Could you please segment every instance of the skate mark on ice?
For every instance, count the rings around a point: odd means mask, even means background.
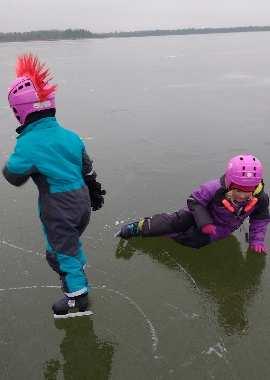
[[[146,324],[147,325],[151,335],[152,347],[152,351],[154,354],[157,350],[159,341],[156,330],[152,322],[151,321],[144,312],[142,308],[132,299],[127,295],[117,290],[110,288],[109,288],[105,285],[101,285],[103,286],[92,286],[92,288],[97,290],[101,290],[113,293],[119,296],[125,300],[135,308],[143,318],[145,320]],[[61,287],[62,286],[52,285],[32,285],[30,286],[13,287],[7,288],[0,288],[0,292],[16,291],[20,291],[32,289],[40,289],[45,288],[45,289],[49,288],[56,289],[60,289]],[[159,358],[156,354],[153,359],[157,359]]]
[[[103,286],[93,286],[94,289],[99,290],[103,290],[114,293],[115,294],[121,297],[127,301],[141,314],[145,321],[148,327],[151,334],[152,346],[152,350],[154,354],[157,350],[159,341],[157,333],[155,328],[153,324],[149,318],[147,316],[141,307],[131,298],[127,295],[117,290],[110,288],[109,288],[105,285],[101,285]],[[158,355],[153,358],[158,359]]]
[[[43,257],[46,257],[46,255],[42,253],[36,251],[35,253],[33,250],[27,249],[24,248],[16,245],[5,240],[0,240],[0,242],[1,244],[9,247],[9,248],[13,248],[20,251],[27,253],[35,254],[35,255]]]
[[[30,249],[27,249],[14,244],[5,240],[0,240],[0,244],[4,245],[10,248],[12,248],[25,253],[33,254],[37,256],[39,256],[43,258],[46,258],[46,254],[36,251],[36,252]],[[105,271],[92,266],[92,265],[87,264],[87,268],[89,268],[106,275],[108,275],[109,274]]]

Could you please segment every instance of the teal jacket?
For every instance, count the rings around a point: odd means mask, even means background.
[[[3,170],[4,177],[12,184],[16,186],[22,185],[31,177],[39,189],[39,207],[41,219],[50,244],[54,250],[73,255],[77,248],[77,239],[89,218],[90,214],[90,203],[89,192],[84,180],[84,176],[92,171],[92,162],[87,155],[83,142],[77,134],[62,127],[54,117],[44,117],[25,126],[17,138],[16,145]]]
[[[4,170],[9,175],[5,177],[14,185],[18,186],[22,184],[32,175],[37,173],[42,174],[46,179],[49,193],[69,191],[81,188],[85,185],[83,177],[83,161],[85,154],[85,148],[83,143],[79,136],[73,132],[62,127],[58,122],[55,117],[47,117],[41,119],[26,126],[22,133],[17,137],[17,141],[14,152],[9,158]]]

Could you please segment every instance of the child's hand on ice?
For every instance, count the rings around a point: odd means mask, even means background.
[[[252,242],[249,247],[249,249],[257,253],[263,254],[267,254],[267,247],[262,243],[256,243],[252,244]]]
[[[216,226],[212,224],[208,224],[204,225],[201,229],[202,233],[209,235],[213,235],[212,236],[216,235]]]

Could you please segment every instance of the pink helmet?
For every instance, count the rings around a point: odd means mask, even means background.
[[[254,156],[249,154],[235,156],[230,159],[227,166],[225,174],[225,180],[227,188],[235,187],[244,191],[253,191],[259,184],[262,180],[263,171],[263,167],[260,161]]]
[[[26,117],[31,113],[44,110],[46,109],[55,108],[55,95],[56,85],[48,85],[48,83],[51,79],[49,70],[44,66],[46,65],[40,63],[37,57],[35,57],[31,54],[26,54],[18,57],[16,67],[16,74],[17,78],[11,84],[8,90],[8,98],[9,104],[21,125],[25,124]]]

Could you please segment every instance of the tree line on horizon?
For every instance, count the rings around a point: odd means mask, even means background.
[[[49,30],[43,30],[24,32],[12,32],[6,33],[0,32],[0,42],[12,42],[35,41],[44,41],[67,40],[101,38],[142,37],[149,36],[157,36],[180,35],[198,34],[229,33],[252,32],[270,31],[270,26],[248,26],[244,27],[233,27],[211,28],[196,28],[174,29],[163,30],[161,29],[153,30],[131,31],[120,31],[105,33],[94,33],[84,29]]]

